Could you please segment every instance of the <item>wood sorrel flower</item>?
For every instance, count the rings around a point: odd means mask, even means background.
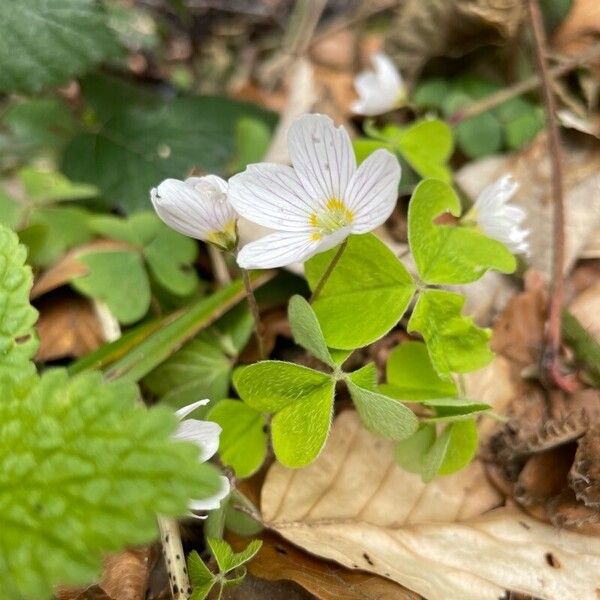
[[[509,200],[513,197],[519,185],[510,175],[506,175],[489,185],[480,193],[467,217],[475,220],[486,235],[503,243],[514,253],[522,253],[527,254],[529,250],[529,243],[527,239],[530,233],[528,229],[523,228],[522,224],[526,217],[526,213],[522,208],[508,204]]]
[[[389,57],[382,53],[377,53],[370,58],[375,71],[363,71],[355,77],[354,86],[360,98],[352,104],[352,109],[355,113],[368,116],[375,116],[392,110],[402,105],[406,99],[406,92],[402,77]]]
[[[215,454],[219,446],[219,436],[221,432],[221,428],[217,423],[192,419],[185,419],[186,416],[200,406],[207,404],[210,400],[206,399],[195,402],[176,411],[176,415],[181,421],[175,435],[176,439],[195,443],[200,449],[199,461],[206,462]],[[225,476],[221,476],[222,485],[220,491],[208,498],[190,500],[189,504],[190,510],[201,511],[219,509],[220,501],[228,495],[230,488],[229,481]]]
[[[243,247],[236,259],[242,268],[274,268],[305,260],[339,244],[351,233],[366,233],[381,225],[390,215],[395,205],[401,172],[399,163],[394,155],[383,149],[376,150],[357,168],[351,140],[343,127],[335,127],[330,117],[309,113],[297,119],[290,128],[288,135],[288,146],[293,168],[286,165],[263,163],[249,166],[245,171],[231,178],[229,182],[229,198],[237,212],[251,221],[278,231]]]
[[[167,225],[183,234],[212,244],[225,251],[235,250],[237,243],[237,216],[227,197],[228,187],[224,180],[214,175],[201,177],[191,177],[183,181],[172,179],[165,179],[158,187],[151,190],[151,201],[158,215]]]

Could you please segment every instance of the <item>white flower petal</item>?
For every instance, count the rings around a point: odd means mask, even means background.
[[[292,163],[302,185],[308,194],[323,207],[332,198],[342,199],[345,195],[347,186],[356,170],[356,161],[350,138],[343,127],[335,127],[333,121],[327,116],[316,114],[307,114],[297,119],[291,126],[288,133],[288,148]]]
[[[308,231],[310,227],[310,215],[314,212],[316,204],[304,189],[293,169],[286,165],[262,163],[248,166],[245,172],[233,176],[229,182],[229,197],[230,201],[239,214],[250,220],[263,226],[282,231]]]
[[[384,222],[391,214],[396,204],[401,173],[401,169],[397,158],[386,149],[379,149],[372,153],[360,166],[350,183],[346,198],[346,207],[353,212],[352,233],[363,233],[373,230]]]
[[[309,231],[301,233],[280,232],[268,235],[260,239],[245,245],[238,254],[237,261],[240,267],[247,269],[260,269],[282,267],[298,262],[303,262],[312,256],[317,250],[321,241],[312,238]]]
[[[201,406],[207,405],[211,401],[208,399],[202,399],[178,409],[175,413],[178,419],[182,419]]]
[[[390,90],[394,90],[397,93],[403,85],[403,80],[398,70],[392,60],[386,55],[380,52],[373,55],[371,59],[373,65],[379,81],[382,87]]]
[[[221,501],[230,493],[230,485],[229,481],[225,476],[221,476],[221,486],[220,490],[210,497],[202,499],[191,500],[188,505],[190,510],[199,511],[215,510],[219,508]]]
[[[379,53],[372,56],[371,61],[375,71],[365,71],[356,76],[354,83],[359,99],[353,103],[352,108],[353,112],[368,116],[375,116],[390,111],[397,107],[404,93],[404,87],[402,78],[391,59],[384,54]]]
[[[214,175],[207,175],[202,177],[188,177],[184,182],[194,187],[205,182],[209,184],[221,192],[226,194],[228,190],[228,183],[222,178],[218,176]]]
[[[219,443],[219,436],[222,430],[218,424],[213,422],[193,419],[186,419],[179,424],[175,437],[176,439],[195,443],[201,449],[200,462],[204,462],[213,456],[218,449]]]

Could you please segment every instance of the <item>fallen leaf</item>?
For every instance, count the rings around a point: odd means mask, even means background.
[[[100,323],[90,301],[69,291],[62,292],[41,299],[37,306],[40,314],[36,327],[40,343],[35,360],[43,362],[69,357],[80,357],[98,348],[104,340]]]
[[[553,35],[552,42],[554,48],[558,51],[567,54],[574,54],[584,51],[597,41],[598,36],[600,33],[600,4],[595,0],[573,0],[571,8],[567,16]]]
[[[108,595],[116,600],[144,600],[148,584],[149,570],[149,564],[151,556],[151,550],[148,546],[143,548],[126,550],[118,554],[110,555],[104,561],[103,573],[100,586]]]
[[[300,550],[272,533],[266,531],[261,537],[263,544],[259,552],[249,564],[248,569],[251,574],[261,579],[275,581],[284,579],[294,581],[321,600],[366,600],[374,598],[378,600],[419,600],[420,596],[387,579],[372,574],[345,568],[335,563],[318,558]],[[228,536],[228,540],[237,552],[247,546],[247,540]]]
[[[496,600],[510,590],[550,600],[570,598],[597,600],[596,590],[600,585],[600,539],[560,530],[535,520],[514,508],[491,509],[498,505],[499,496],[485,478],[480,461],[475,461],[466,469],[454,475],[437,479],[425,486],[417,476],[402,472],[393,461],[393,445],[372,435],[363,429],[355,413],[348,410],[337,417],[326,450],[313,464],[303,470],[289,470],[276,463],[269,470],[262,492],[262,512],[267,525],[287,539],[312,553],[334,560],[348,567],[366,570],[394,580],[432,600],[455,598],[463,600]]]

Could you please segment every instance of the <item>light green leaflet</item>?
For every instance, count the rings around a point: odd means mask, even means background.
[[[417,187],[409,203],[408,222],[409,243],[421,278],[427,284],[462,284],[475,281],[480,278],[491,268],[504,273],[512,273],[516,267],[515,258],[503,244],[486,236],[470,227],[454,225],[435,225],[434,220],[443,213],[449,213],[457,218],[461,213],[460,201],[453,189],[441,181],[432,179],[421,182]]]
[[[372,234],[350,237],[345,251],[313,306],[328,347],[351,350],[371,343],[387,333],[399,320],[406,310],[415,291],[415,285],[408,271],[388,247]],[[313,290],[337,250],[333,250],[313,256],[305,265],[306,276]]]

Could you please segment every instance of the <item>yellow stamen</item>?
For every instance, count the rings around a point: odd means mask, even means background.
[[[309,222],[312,228],[316,230],[312,237],[315,240],[321,239],[325,235],[330,234],[348,225],[352,222],[354,215],[352,211],[346,207],[345,203],[339,197],[332,197],[327,200],[324,210],[318,213],[312,213],[309,217]]]

